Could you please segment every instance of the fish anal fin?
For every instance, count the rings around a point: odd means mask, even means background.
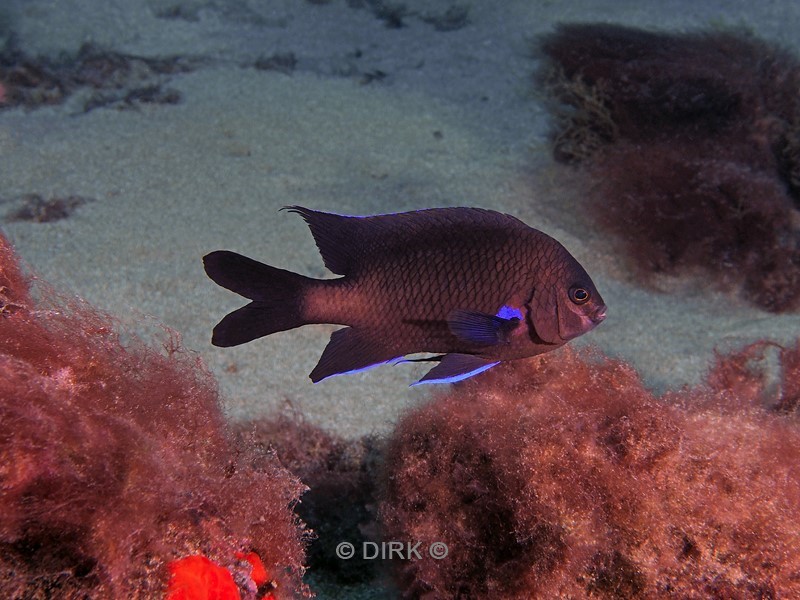
[[[377,365],[389,362],[402,356],[388,348],[378,339],[369,336],[366,332],[354,327],[347,327],[334,332],[318,363],[309,376],[314,383],[335,375],[349,374],[361,371]]]
[[[442,357],[441,361],[423,377],[413,385],[436,383],[452,383],[466,379],[485,371],[497,365],[501,361],[496,361],[472,355],[455,353],[451,353]]]

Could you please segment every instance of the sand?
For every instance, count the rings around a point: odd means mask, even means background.
[[[420,365],[387,366],[314,385],[307,379],[333,328],[313,325],[229,350],[210,346],[210,328],[242,300],[208,281],[200,265],[203,253],[224,248],[315,277],[326,274],[303,220],[277,210],[290,203],[343,213],[364,214],[453,205],[480,206],[510,212],[561,240],[592,274],[609,307],[609,319],[581,341],[633,362],[653,389],[674,388],[700,379],[716,347],[725,349],[761,337],[787,342],[800,327],[800,316],[771,316],[728,294],[667,282],[663,294],[638,287],[609,243],[579,213],[572,170],[553,163],[547,142],[548,116],[529,76],[536,64],[530,53],[531,38],[565,20],[598,20],[682,30],[698,27],[745,26],[763,37],[791,46],[800,9],[796,3],[692,2],[530,2],[472,3],[465,28],[443,32],[422,18],[444,14],[450,2],[406,2],[411,12],[400,29],[390,29],[367,7],[355,8],[347,3],[182,1],[54,2],[30,0],[7,2],[0,9],[1,33],[30,56],[70,56],[87,40],[104,49],[144,57],[189,56],[196,66],[192,72],[168,76],[164,85],[182,94],[178,105],[141,105],[129,111],[103,107],[84,114],[79,93],[61,106],[0,111],[0,210],[21,194],[38,193],[44,197],[78,195],[95,199],[64,220],[49,223],[7,222],[3,228],[33,272],[117,317],[124,325],[149,336],[160,322],[179,331],[186,346],[202,356],[219,380],[231,419],[243,419],[277,410],[298,410],[310,421],[347,436],[387,432],[403,410],[431,394],[431,386],[407,387],[426,370]],[[291,52],[297,60],[292,73],[253,68],[256,59]]]

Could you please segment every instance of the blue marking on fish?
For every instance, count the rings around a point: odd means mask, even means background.
[[[524,316],[521,310],[515,307],[504,305],[497,311],[496,316],[502,319],[509,320],[513,319],[517,319],[522,320]]]
[[[407,362],[402,356],[391,359],[351,370],[331,374],[328,378],[336,377],[344,375],[349,375],[356,374],[368,371],[380,366],[397,364],[401,362]],[[322,381],[322,380],[312,382],[316,385]]]
[[[460,365],[449,365],[449,367],[441,370],[442,364],[428,372],[423,378],[410,385],[413,386],[426,384],[449,383],[453,383],[465,380],[488,370],[500,363],[500,361],[485,363],[479,360],[472,360]],[[470,366],[476,363],[483,363],[476,367]],[[457,355],[450,354],[446,357],[452,357]],[[465,371],[464,369],[471,369]]]

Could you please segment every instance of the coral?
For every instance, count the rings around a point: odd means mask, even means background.
[[[794,416],[768,407],[766,382],[756,363],[765,343],[717,360],[705,384],[657,400],[629,366],[590,350],[578,351],[567,348],[534,359],[502,365],[479,380],[466,382],[403,417],[390,441],[386,459],[385,491],[380,510],[384,539],[423,543],[444,542],[450,550],[444,559],[427,555],[397,564],[397,581],[408,597],[457,598],[770,598],[799,596],[800,588],[800,425]],[[796,377],[797,357],[782,356],[785,377]]]
[[[161,352],[133,339],[123,342],[110,319],[78,301],[65,299],[39,281],[32,290],[7,242],[0,236],[0,596],[7,598],[157,597],[166,590],[169,562],[200,553],[229,571],[247,598],[254,598],[257,590],[250,580],[251,562],[236,559],[236,552],[257,552],[277,583],[276,598],[307,592],[301,582],[304,530],[291,510],[305,487],[272,458],[236,441],[221,413],[216,383],[197,358],[181,348],[173,333]]]
[[[371,508],[375,503],[375,486],[379,446],[377,440],[368,437],[353,441],[344,440],[304,421],[299,415],[293,414],[244,422],[237,425],[237,430],[244,440],[275,453],[283,466],[298,476],[309,488],[296,510],[298,514],[315,534],[315,538],[309,546],[307,560],[311,572],[322,575],[340,584],[347,585],[370,581],[376,576],[376,563],[357,555],[345,562],[337,557],[336,547],[339,543],[350,542],[356,548],[362,548],[362,544],[375,538],[375,515]]]
[[[595,184],[588,198],[590,212],[618,239],[639,275],[651,273],[678,275],[702,270],[716,273],[719,286],[740,288],[751,302],[774,313],[800,308],[800,205],[798,133],[800,129],[800,63],[788,53],[745,34],[724,32],[679,34],[655,33],[613,25],[566,25],[541,40],[540,49],[545,58],[537,79],[552,96],[556,125],[553,137],[555,157],[564,162],[584,162]]]

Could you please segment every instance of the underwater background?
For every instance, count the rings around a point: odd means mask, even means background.
[[[74,295],[113,317],[119,328],[158,344],[165,326],[179,333],[182,345],[199,356],[217,380],[224,414],[232,424],[283,414],[300,415],[304,423],[345,440],[386,437],[409,409],[425,404],[436,390],[407,386],[428,368],[411,362],[312,384],[308,377],[335,326],[313,325],[231,349],[210,346],[211,328],[241,300],[213,284],[203,272],[201,257],[217,248],[235,251],[272,265],[314,277],[329,276],[304,222],[278,209],[292,204],[343,214],[364,215],[446,206],[476,206],[508,213],[560,240],[589,272],[608,306],[606,322],[571,345],[591,345],[636,369],[646,390],[659,394],[700,383],[717,357],[762,339],[791,347],[800,333],[798,307],[775,311],[748,300],[739,287],[706,275],[702,264],[674,274],[666,270],[645,279],[625,255],[619,232],[585,203],[603,188],[602,160],[594,171],[553,157],[553,94],[536,75],[544,60],[537,41],[564,23],[607,23],[667,32],[741,32],[800,56],[800,4],[795,2],[511,1],[490,2],[330,0],[58,0],[7,0],[0,5],[0,194],[1,228],[28,271],[66,295]],[[394,588],[311,581],[318,598],[393,597]],[[763,350],[768,389],[781,379],[778,347]],[[795,237],[800,227],[795,206],[789,231]],[[708,140],[699,135],[690,142],[706,148]],[[617,205],[610,218],[624,221]]]

